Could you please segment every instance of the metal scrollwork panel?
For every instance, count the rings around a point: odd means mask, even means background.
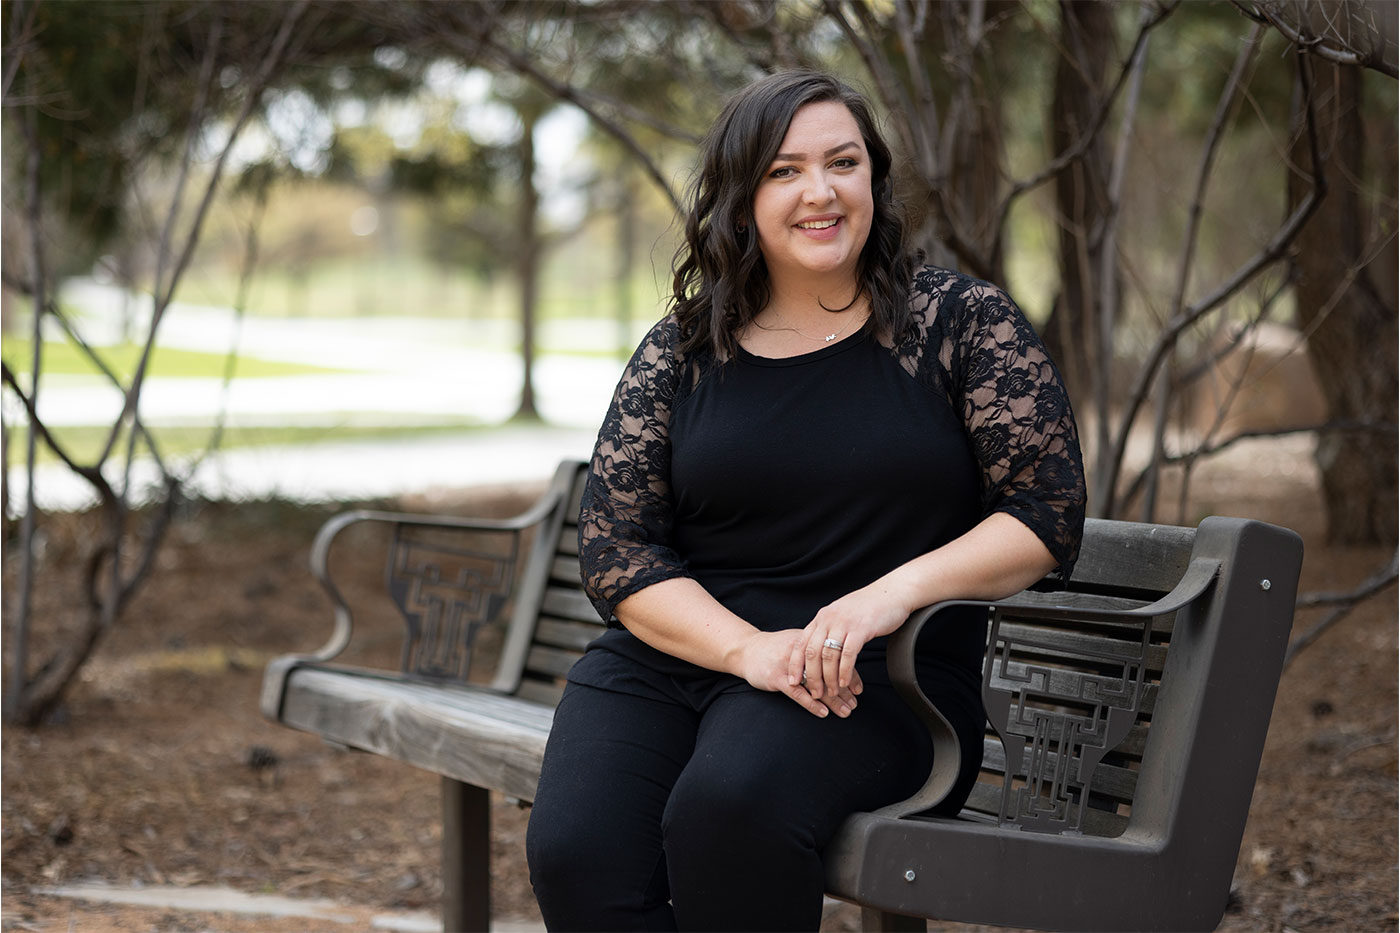
[[[478,633],[501,616],[514,577],[518,554],[518,535],[512,533],[485,538],[471,547],[445,543],[400,527],[396,528],[387,570],[389,592],[403,617],[407,630],[402,661],[403,671],[437,679],[466,680]]]
[[[1150,674],[1152,618],[1143,617],[1140,626],[1118,627],[1111,636],[1082,634],[1047,625],[1023,623],[993,612],[984,680],[984,698],[988,719],[1002,740],[1006,756],[999,822],[1033,832],[1081,833],[1096,770],[1109,752],[1121,743],[1138,720]]]

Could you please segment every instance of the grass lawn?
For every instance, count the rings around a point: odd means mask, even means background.
[[[221,378],[227,361],[227,355],[158,347],[153,351],[147,374],[148,378]],[[82,349],[69,340],[45,340],[40,372],[47,374],[84,375],[101,376],[101,371]],[[239,356],[235,362],[235,376],[240,379],[332,372],[336,370],[300,364],[264,360]],[[104,363],[124,381],[131,379],[139,362],[142,346],[132,343],[93,348]],[[32,342],[28,337],[6,338],[3,344],[3,362],[17,375],[29,374],[31,366]]]

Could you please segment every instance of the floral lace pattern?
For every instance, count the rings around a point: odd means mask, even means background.
[[[1039,338],[1008,296],[995,286],[938,267],[923,267],[915,277],[909,302],[913,326],[897,339],[882,341],[902,368],[923,385],[946,398],[961,417],[982,472],[983,514],[1002,510],[1018,518],[1040,537],[1057,561],[1062,580],[1067,578],[1077,555],[1084,519],[1085,482],[1076,428],[1066,392]],[[650,331],[628,363],[598,437],[582,502],[579,533],[584,588],[603,619],[615,626],[614,607],[630,594],[661,580],[687,575],[684,559],[670,546],[673,510],[669,427],[672,413],[709,370],[704,361],[681,354],[678,322],[667,316]]]

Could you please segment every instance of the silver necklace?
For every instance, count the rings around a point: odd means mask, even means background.
[[[844,326],[839,330],[823,336],[816,336],[808,334],[795,327],[790,325],[782,315],[775,311],[775,315],[782,326],[776,327],[766,327],[755,320],[755,325],[764,330],[771,331],[785,330],[793,332],[804,338],[825,343],[830,343],[845,333],[859,314],[849,316]]]

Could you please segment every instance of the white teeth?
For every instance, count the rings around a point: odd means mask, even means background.
[[[838,223],[838,219],[830,219],[830,220],[807,222],[802,222],[796,225],[803,229],[823,229],[831,227]]]

